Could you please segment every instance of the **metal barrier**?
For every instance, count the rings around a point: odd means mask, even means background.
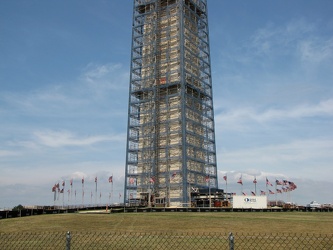
[[[41,233],[0,233],[0,249],[64,249],[68,250],[85,249],[156,249],[166,250],[169,249],[175,250],[180,249],[230,249],[228,250],[249,249],[311,249],[315,250],[322,249],[333,250],[333,234],[249,234],[244,234],[230,233],[229,235],[220,233],[170,233],[164,232],[156,233],[139,233],[117,232],[88,232],[84,232],[50,233],[45,232]]]

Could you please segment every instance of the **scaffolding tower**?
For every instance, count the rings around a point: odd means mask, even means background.
[[[130,203],[146,196],[147,206],[157,205],[159,202],[168,207],[173,206],[189,205],[191,201],[191,188],[218,188],[213,104],[209,43],[207,8],[207,0],[134,0],[133,17],[128,119],[124,197],[124,203]]]

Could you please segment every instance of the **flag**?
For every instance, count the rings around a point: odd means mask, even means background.
[[[130,185],[131,184],[134,184],[134,178],[131,177],[129,180]]]
[[[266,195],[266,192],[261,190],[261,195]]]
[[[171,179],[174,179],[176,176],[176,171],[174,171],[171,177]]]
[[[269,194],[274,194],[274,192],[270,190],[269,189]]]
[[[82,184],[84,184],[84,176],[82,179]]]
[[[110,184],[111,183],[113,182],[113,176],[110,176],[108,180]]]
[[[61,188],[60,193],[64,193],[64,189],[62,189]]]
[[[153,175],[150,179],[150,183],[154,183],[155,181],[155,177]]]
[[[273,186],[266,177],[266,187],[268,185]]]
[[[227,175],[223,176],[223,178],[226,182],[227,180]]]
[[[253,181],[254,185],[255,184],[257,183],[256,176]]]
[[[289,186],[289,187],[291,191],[296,189],[298,187],[293,183],[295,182],[288,182]]]
[[[206,176],[205,179],[206,182],[209,182],[210,177],[208,176]]]
[[[282,193],[283,192],[279,189],[276,189],[277,194],[278,193]]]
[[[283,182],[278,180],[276,180],[276,185],[283,185]]]
[[[73,179],[71,179],[70,182],[70,186],[74,185],[73,184]]]
[[[62,186],[65,186],[65,181],[63,181],[62,184]]]
[[[56,192],[56,186],[55,184],[52,188],[52,192]]]
[[[97,177],[95,177],[95,183],[97,183]]]
[[[241,193],[245,196],[248,195],[244,192]]]
[[[242,181],[242,177],[241,176],[237,182],[238,183],[242,185],[243,185]]]
[[[288,181],[287,180],[283,180],[283,185],[287,185],[288,183]]]
[[[256,196],[255,192],[251,191],[252,195],[255,196]]]

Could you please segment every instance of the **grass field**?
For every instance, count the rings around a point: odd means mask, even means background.
[[[333,234],[333,213],[315,212],[270,212],[260,213],[256,212],[202,213],[179,212],[163,213],[137,213],[95,214],[69,214],[41,215],[0,220],[0,233],[27,232],[37,233],[48,232],[82,231],[105,232],[129,232],[133,233],[140,232],[196,233],[250,233],[254,234],[263,233],[290,233],[297,234],[301,233],[320,234]]]

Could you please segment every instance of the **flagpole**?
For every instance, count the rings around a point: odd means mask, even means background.
[[[188,184],[189,184],[189,198],[191,201],[191,187],[190,180]]]
[[[54,205],[55,207],[56,197],[56,187],[54,190]]]
[[[227,179],[227,174],[226,176],[226,180],[225,178],[226,184],[226,189],[227,199],[227,203],[229,201],[228,192]]]
[[[113,198],[113,174],[112,172],[112,176],[111,189],[111,197],[110,198]],[[111,199],[110,200],[111,203]]]
[[[82,179],[82,208],[84,205],[84,176]]]
[[[241,192],[243,195],[243,188],[242,175],[241,176]]]
[[[224,181],[225,179],[226,190],[225,195],[226,193],[226,197],[227,203],[229,199],[228,194],[227,181],[227,175],[226,173],[223,177]]]
[[[63,186],[62,191],[63,196],[62,194],[63,201],[63,208],[64,206],[64,199],[65,193],[64,195],[65,191],[65,181],[63,181],[63,185],[61,186]]]
[[[209,176],[208,182],[209,188],[209,206],[211,209],[211,195],[210,182],[210,174]]]
[[[275,203],[277,207],[277,192],[278,194],[277,189],[277,184],[275,180],[275,198],[276,202]]]
[[[109,206],[111,203],[111,196],[113,188],[113,174],[110,176],[109,177],[108,182],[110,183],[110,187],[109,198]]]
[[[266,188],[267,202],[268,202],[269,195],[267,185],[268,187],[268,180],[266,176]]]
[[[71,179],[71,203],[73,203],[73,179]]]
[[[241,176],[237,182],[239,184],[241,184],[241,194],[243,194],[243,188],[242,175]]]
[[[95,207],[97,204],[97,183],[98,179],[97,181],[97,175],[95,178]]]

